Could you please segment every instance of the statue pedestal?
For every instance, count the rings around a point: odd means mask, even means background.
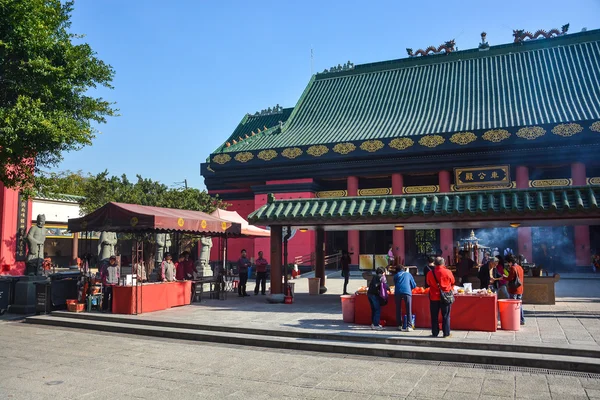
[[[36,312],[36,288],[35,284],[47,280],[47,278],[43,276],[22,276],[15,285],[15,293],[14,304],[10,306],[9,312],[20,314],[32,314]]]
[[[194,267],[194,268],[196,272],[196,277],[199,279],[209,277],[214,277],[213,272],[209,264],[205,264],[205,263],[200,261],[196,261]],[[210,289],[210,284],[204,284],[203,291],[209,291]]]

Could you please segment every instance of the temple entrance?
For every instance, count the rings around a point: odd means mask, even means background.
[[[439,230],[431,229],[426,230],[409,230],[405,231],[406,260],[405,265],[417,265],[420,271],[427,263],[427,257],[430,255],[435,255],[440,248],[440,243]]]
[[[574,231],[573,227],[567,226],[560,226],[556,227],[532,227],[533,257],[534,262],[550,274],[564,272],[571,272],[576,265],[574,239]]]
[[[348,250],[348,235],[347,231],[327,231],[326,234],[326,254],[328,255],[333,254],[339,252],[343,250]]]
[[[372,231],[360,231],[360,254],[387,254],[390,247],[393,241],[393,235],[392,231],[388,230],[374,230]]]

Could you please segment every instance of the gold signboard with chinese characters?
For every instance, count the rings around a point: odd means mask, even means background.
[[[462,189],[467,187],[498,186],[504,186],[508,187],[511,183],[509,165],[504,165],[502,166],[490,166],[466,168],[455,168],[455,184],[458,189]]]
[[[16,261],[25,261],[27,255],[26,242],[28,211],[28,205],[29,207],[28,198],[19,193],[18,204],[17,231],[16,234]]]

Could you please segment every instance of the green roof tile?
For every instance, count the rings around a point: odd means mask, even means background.
[[[320,74],[313,77],[282,131],[257,136],[225,151],[243,151],[396,137],[551,124],[565,122],[600,119],[600,29],[553,38],[492,47],[487,51],[468,50],[442,55],[412,58],[372,64],[358,65],[352,70],[338,73]]]
[[[568,213],[570,215],[578,213],[582,216],[600,216],[598,201],[600,197],[600,187],[585,186],[575,187],[536,188],[519,190],[515,189],[416,195],[329,198],[278,200],[271,201],[249,215],[248,219],[252,224],[267,225],[301,224],[375,223],[380,219],[401,221],[416,217],[455,219],[463,219],[467,216],[491,218],[495,217],[560,215]]]

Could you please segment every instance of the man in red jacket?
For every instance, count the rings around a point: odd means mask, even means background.
[[[523,291],[524,287],[524,273],[523,269],[516,261],[514,255],[509,255],[506,260],[509,266],[509,275],[507,279],[509,285],[507,285],[509,294],[512,299],[522,300]],[[521,325],[525,325],[523,306],[521,302],[520,321]],[[518,276],[521,285],[516,288],[514,284]]]
[[[258,257],[255,261],[256,273],[256,283],[254,291],[254,295],[258,295],[259,291],[259,285],[260,287],[262,295],[265,295],[266,289],[266,277],[267,271],[266,273],[268,262],[263,256],[263,251],[258,251]]]
[[[441,309],[443,337],[446,338],[451,336],[450,331],[450,318],[451,304],[446,304],[441,298],[440,287],[443,292],[452,291],[455,281],[453,274],[445,267],[445,261],[443,257],[436,257],[434,261],[435,268],[427,274],[426,281],[429,286],[430,308],[432,331],[432,336],[436,338],[439,334],[439,313]]]

